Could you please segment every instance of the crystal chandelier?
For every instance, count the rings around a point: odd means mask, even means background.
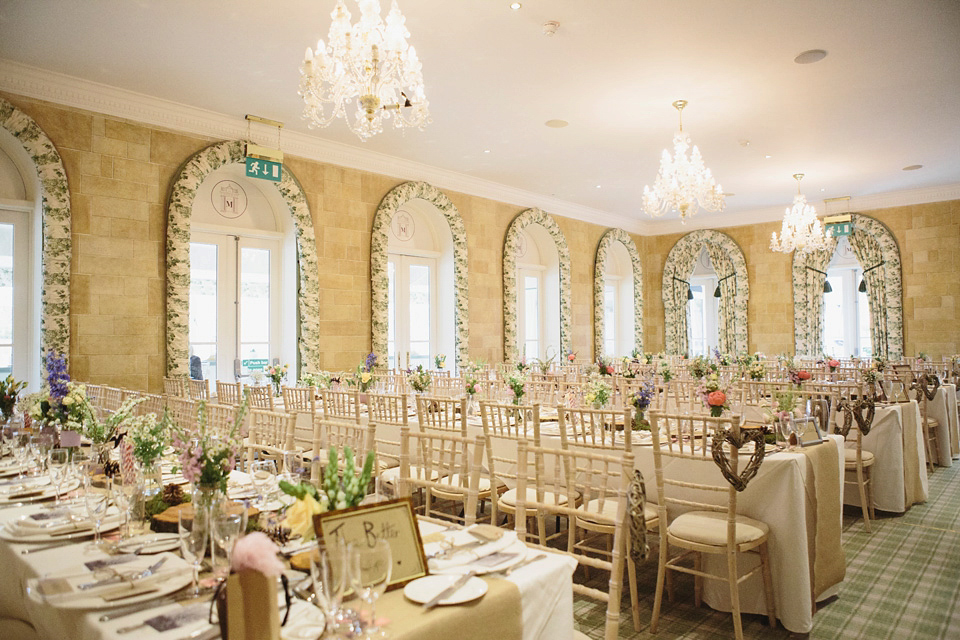
[[[721,185],[715,183],[710,170],[705,167],[698,148],[693,146],[691,156],[687,158],[687,152],[691,145],[690,138],[682,129],[682,111],[687,104],[686,100],[678,100],[672,104],[680,114],[680,127],[673,139],[674,153],[672,159],[666,148],[662,154],[659,171],[652,189],[648,186],[644,187],[643,204],[645,212],[652,217],[659,217],[671,210],[679,212],[681,223],[685,223],[686,217],[695,215],[698,205],[708,211],[722,211],[724,207],[724,196]]]
[[[796,250],[801,255],[828,248],[828,241],[814,207],[808,204],[805,198],[800,192],[800,181],[805,174],[794,174],[798,187],[797,195],[795,195],[792,208],[786,209],[779,238],[776,232],[772,233],[770,249],[777,252],[789,253]]]
[[[331,15],[332,19],[326,44],[321,38],[315,50],[307,49],[301,71],[299,91],[305,102],[303,117],[308,120],[310,127],[327,127],[334,119],[342,117],[354,133],[364,140],[382,131],[383,121],[393,118],[394,128],[415,127],[421,130],[431,121],[421,73],[422,66],[413,46],[408,46],[407,39],[410,35],[405,26],[405,19],[394,0],[385,21],[380,16],[379,0],[356,0],[361,12],[359,21],[351,26],[351,16],[343,0],[338,0]],[[332,107],[328,116],[324,107],[327,103]]]

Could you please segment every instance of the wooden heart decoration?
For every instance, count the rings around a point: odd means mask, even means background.
[[[863,398],[855,402],[843,399],[838,404],[838,410],[843,411],[844,415],[842,426],[837,430],[845,439],[855,419],[859,431],[863,435],[867,435],[871,429],[875,414],[875,401],[871,398]]]
[[[744,429],[739,431],[739,438],[734,431],[720,430],[714,432],[712,443],[712,455],[715,463],[724,477],[738,492],[742,492],[757,473],[765,455],[765,431],[761,429]],[[754,451],[746,465],[739,475],[733,473],[729,458],[723,444],[728,443],[739,450],[748,442],[754,442]]]
[[[629,486],[627,495],[628,501],[627,509],[630,545],[629,554],[632,560],[637,563],[646,561],[649,553],[649,547],[647,543],[647,531],[644,513],[645,509],[646,496],[644,479],[640,470],[634,470],[634,476]]]
[[[929,401],[933,400],[940,386],[940,382],[939,377],[935,374],[924,373],[919,376],[918,381],[918,386],[920,390]]]

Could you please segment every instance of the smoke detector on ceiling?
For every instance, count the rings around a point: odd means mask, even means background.
[[[546,36],[550,37],[555,35],[560,25],[560,23],[556,21],[547,21],[542,25],[543,33]]]

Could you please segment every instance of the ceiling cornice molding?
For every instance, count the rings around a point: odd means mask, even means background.
[[[243,139],[247,134],[247,121],[241,117],[235,117],[45,70],[0,58],[0,90],[24,96],[185,133],[223,140]],[[288,131],[283,134],[283,153],[317,161],[406,180],[424,181],[440,188],[527,208],[539,208],[553,215],[570,218],[606,227],[618,227],[637,234],[649,234],[649,223],[444,169],[375,152],[301,133]],[[250,136],[256,142],[274,145],[273,131],[257,126]]]
[[[848,212],[866,212],[874,210],[953,200],[960,200],[960,183],[852,197],[848,200],[827,202],[822,200],[809,202],[816,207],[818,216],[831,215]],[[683,225],[677,220],[665,220],[646,223],[647,235],[663,235],[675,233],[685,233],[700,229],[721,229],[761,223],[782,221],[786,205],[725,214],[719,219],[710,214],[699,213]]]

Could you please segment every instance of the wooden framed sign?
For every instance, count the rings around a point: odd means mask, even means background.
[[[340,538],[347,544],[373,546],[379,538],[387,540],[390,546],[393,565],[391,577],[387,590],[398,588],[413,580],[429,574],[422,541],[414,512],[412,498],[405,497],[396,499],[313,515],[313,521],[316,535],[321,544],[330,539]]]
[[[797,428],[799,443],[801,447],[805,447],[817,444],[823,443],[823,436],[819,426],[819,420],[815,417],[807,417],[805,418],[795,418],[794,423]]]

